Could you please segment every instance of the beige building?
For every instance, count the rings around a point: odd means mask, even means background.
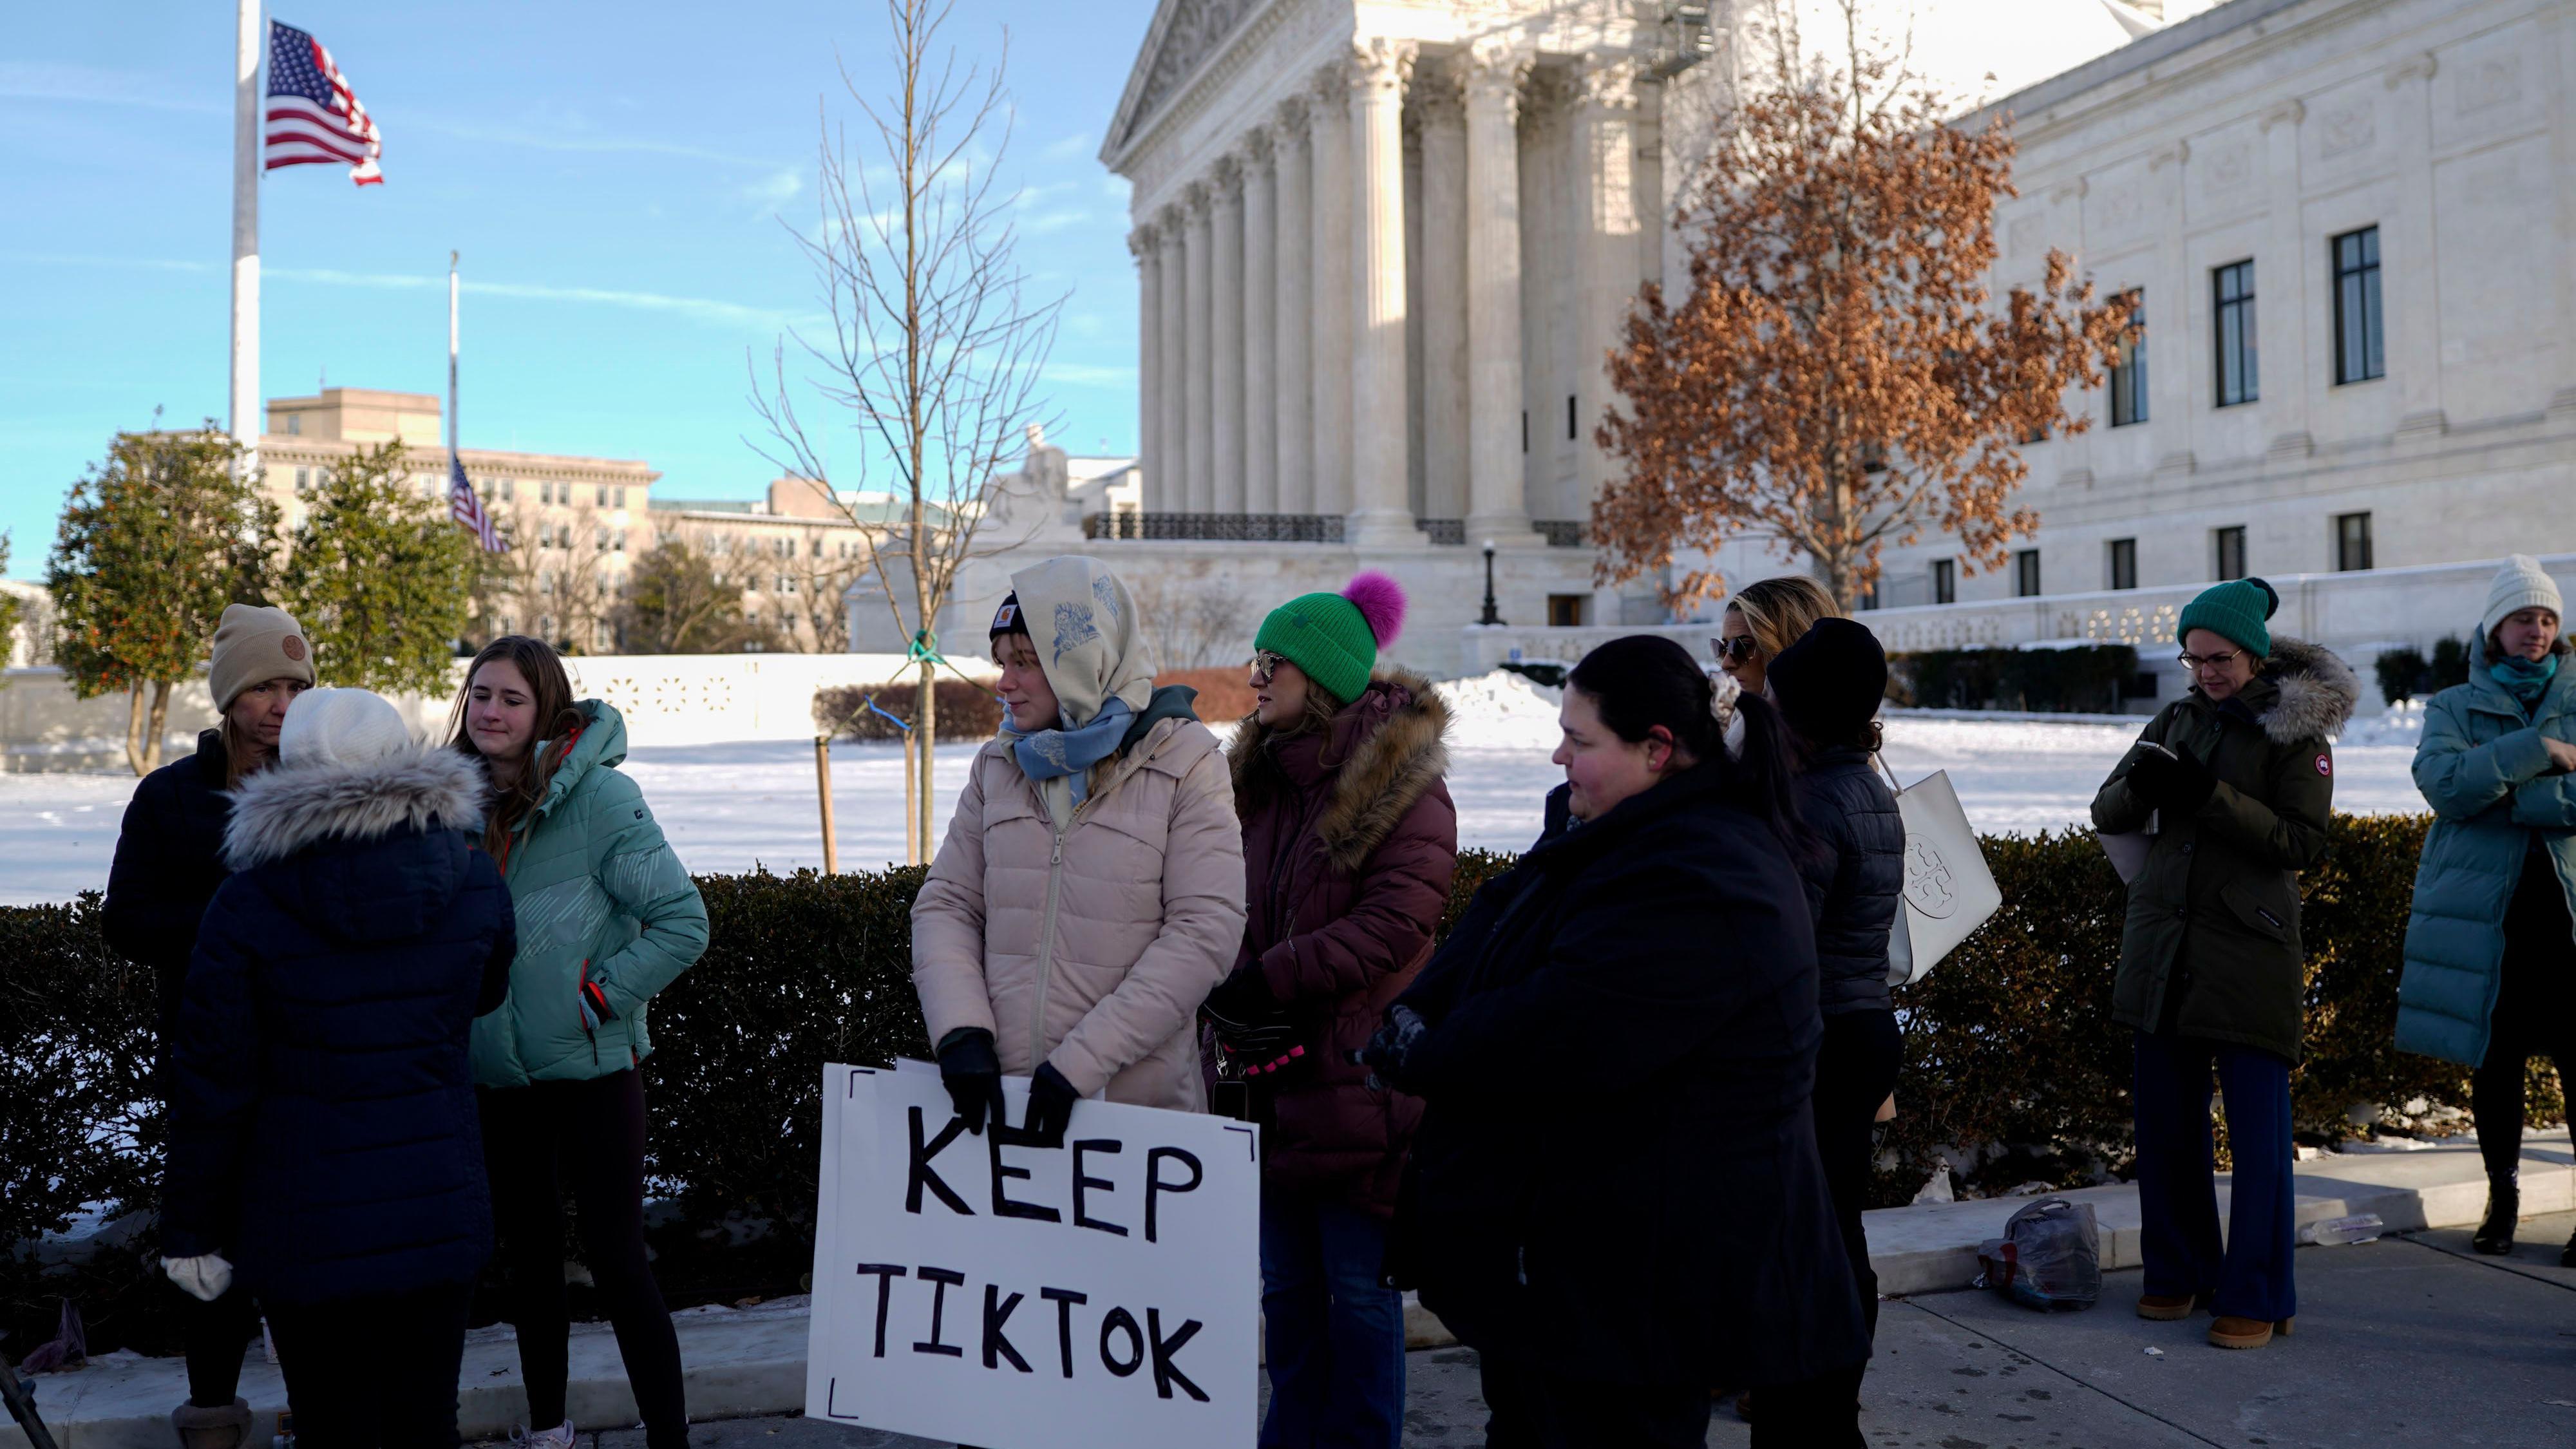
[[[745,631],[764,646],[795,652],[842,652],[851,646],[843,594],[868,568],[867,532],[852,517],[873,517],[886,503],[855,495],[835,500],[809,479],[784,477],[771,481],[762,500],[696,500],[657,498],[650,501],[652,543],[683,543],[707,559],[721,585],[740,589]]]

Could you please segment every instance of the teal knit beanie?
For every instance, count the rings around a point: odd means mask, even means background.
[[[2262,578],[2249,578],[2219,583],[2200,593],[2182,611],[2174,634],[2178,644],[2195,628],[2208,630],[2264,659],[2270,655],[2270,638],[2266,621],[2274,614],[2280,602],[2276,591]]]
[[[1385,574],[1368,570],[1355,577],[1341,593],[1314,592],[1295,598],[1268,614],[1256,636],[1255,648],[1281,655],[1342,703],[1354,702],[1368,688],[1380,646],[1392,643],[1400,632],[1406,608],[1405,592]]]

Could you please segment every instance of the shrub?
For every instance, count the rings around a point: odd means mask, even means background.
[[[2428,691],[2431,677],[2431,667],[2421,653],[2411,648],[2399,648],[2382,651],[2373,665],[2383,701],[2393,704],[2414,698]]]
[[[874,685],[829,686],[816,690],[812,708],[817,730],[834,730],[836,738],[855,740],[895,740],[906,732],[879,713],[865,707],[864,701],[872,696],[879,707],[910,724],[916,712],[917,684],[913,679]],[[940,677],[935,684],[936,728],[941,740],[959,741],[989,738],[1000,729],[1003,712],[994,681]]]
[[[2025,710],[2039,712],[2117,712],[2138,673],[2136,649],[2122,644],[2049,649],[1990,648],[1928,651],[1890,655],[1890,697],[1901,704],[1930,708]]]
[[[2466,683],[2470,672],[2469,643],[2455,637],[2439,640],[2435,645],[2430,663],[2430,678],[2425,687],[2427,693]]]

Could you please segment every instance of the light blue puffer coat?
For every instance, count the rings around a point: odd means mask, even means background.
[[[2405,944],[2396,1043],[2401,1049],[2475,1067],[2487,1052],[2505,945],[2504,920],[2535,832],[2553,859],[2561,885],[2576,910],[2576,775],[2551,773],[2542,737],[2576,741],[2576,661],[2562,656],[2562,667],[2531,717],[2488,672],[2481,649],[2473,645],[2470,682],[2441,691],[2428,704],[2413,777],[2435,813],[2419,864]]]

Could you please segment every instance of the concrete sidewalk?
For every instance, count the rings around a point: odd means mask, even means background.
[[[2429,1373],[2497,1374],[2515,1362],[2513,1319],[2558,1312],[2564,1329],[2530,1328],[2556,1353],[2557,1397],[2576,1403],[2576,1316],[2576,1273],[2554,1267],[2570,1224],[2541,1217],[2576,1209],[2576,1154],[2564,1129],[2526,1138],[2521,1169],[2525,1239],[2513,1284],[2467,1279],[2488,1297],[2540,1294],[2483,1326],[2457,1321],[2439,1304],[2462,1291],[2424,1274],[2499,1274],[2492,1261],[2449,1257],[2482,1213],[2486,1188],[2473,1139],[2419,1150],[2329,1154],[2299,1164],[2301,1222],[2375,1212],[2391,1234],[2436,1228],[2405,1243],[2302,1250],[2298,1272],[2314,1304],[2295,1344],[2301,1362],[2322,1338],[2382,1356],[2381,1377],[2346,1377],[2339,1358],[2318,1376],[2317,1393],[2384,1397]],[[1946,1414],[1930,1384],[1956,1397],[1984,1361],[1959,1355],[2021,1353],[2032,1361],[2002,1378],[2034,1377],[2070,1344],[2119,1343],[2152,1329],[2170,1353],[2206,1357],[2196,1326],[2144,1324],[2127,1314],[2134,1287],[2115,1281],[2100,1312],[2047,1319],[1987,1295],[1957,1293],[1976,1277],[1976,1247],[2031,1199],[2015,1198],[1883,1210],[1867,1215],[1873,1261],[1888,1296],[1946,1295],[1889,1307],[1882,1320],[1882,1358],[1873,1373],[1911,1413]],[[802,1298],[739,1309],[703,1308],[677,1313],[692,1416],[706,1420],[785,1413],[802,1406],[807,1315]],[[39,1377],[39,1407],[62,1449],[170,1449],[167,1414],[185,1395],[180,1361],[117,1354],[82,1370]],[[525,1418],[514,1337],[506,1326],[470,1336],[461,1385],[461,1426],[468,1438],[497,1437]],[[635,1410],[605,1324],[575,1327],[570,1412],[586,1430],[633,1424]],[[2065,1194],[2095,1206],[2107,1270],[2138,1265],[2138,1206],[2134,1189],[2108,1186]],[[255,1443],[264,1444],[285,1397],[278,1373],[255,1349],[241,1389],[260,1417]],[[1461,1380],[1437,1352],[1414,1355],[1422,1381],[1416,1409],[1472,1393],[1472,1369]],[[2106,1394],[2147,1369],[2126,1360],[2143,1346],[2063,1371]],[[2576,1411],[2553,1438],[2270,1439],[2270,1443],[2576,1443]],[[2291,1355],[2266,1349],[2192,1378],[2195,1386],[2241,1372],[2262,1380]],[[1414,1347],[1436,1350],[1450,1341],[1435,1319],[1415,1307],[1407,1317]],[[2051,1444],[2235,1443],[2233,1439],[2160,1438],[2074,1435]],[[2052,1420],[2047,1395],[1995,1414],[2030,1411],[2032,1424]],[[2414,1268],[2346,1279],[2355,1264],[2404,1262]],[[26,1449],[22,1432],[2,1424],[0,1449]],[[2453,1342],[2484,1345],[2464,1361],[2455,1364]],[[1948,1364],[1929,1379],[1911,1371],[1915,1362]],[[1957,1445],[2001,1444],[1981,1434],[1962,1434]]]

